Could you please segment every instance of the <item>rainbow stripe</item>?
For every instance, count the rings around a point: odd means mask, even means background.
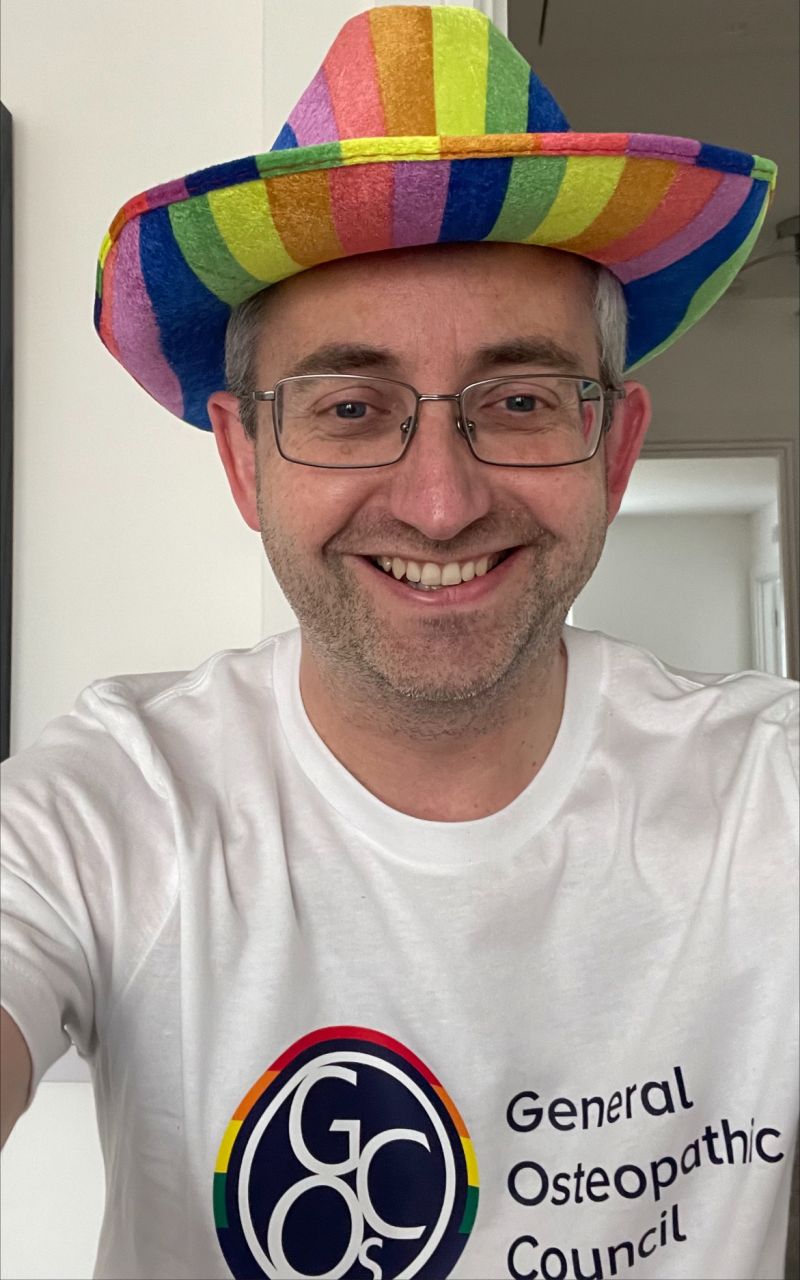
[[[429,1078],[436,1092],[454,1123],[460,1139],[466,1166],[468,1187],[464,1212],[459,1229],[459,1234],[469,1234],[472,1230],[477,1212],[479,1193],[479,1178],[477,1162],[473,1145],[463,1120],[454,1103],[443,1087],[430,1076]]]
[[[741,266],[763,220],[775,179],[775,165],[756,156],[681,138],[647,134],[573,133],[553,97],[518,52],[476,9],[401,6],[370,10],[347,22],[269,152],[205,169],[138,195],[119,211],[102,246],[97,277],[96,328],[111,353],[165,408],[197,426],[209,428],[205,402],[223,383],[224,332],[231,308],[271,284],[338,257],[413,245],[490,240],[545,246],[579,254],[607,266],[623,283],[630,314],[629,368],[641,363],[669,345],[713,304]]]
[[[464,1159],[467,1185],[465,1207],[458,1230],[459,1234],[469,1235],[475,1222],[479,1198],[479,1172],[474,1148],[464,1121],[453,1100],[424,1062],[399,1041],[371,1029],[344,1025],[323,1028],[302,1037],[281,1054],[256,1081],[240,1102],[226,1128],[215,1162],[213,1185],[213,1202],[215,1226],[220,1231],[229,1227],[226,1199],[226,1186],[230,1160],[242,1125],[267,1090],[295,1059],[316,1045],[336,1041],[354,1041],[361,1046],[365,1043],[376,1045],[409,1064],[424,1080],[439,1099],[450,1118],[458,1135]]]

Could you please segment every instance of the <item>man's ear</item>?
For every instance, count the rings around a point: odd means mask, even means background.
[[[216,443],[234,500],[246,524],[253,530],[260,531],[257,500],[256,469],[257,465],[255,441],[246,433],[240,419],[238,401],[232,393],[221,391],[211,395],[207,405]]]
[[[617,403],[611,427],[605,438],[605,452],[607,487],[607,516],[609,525],[618,513],[635,462],[638,458],[651,417],[652,409],[650,396],[646,388],[636,382],[625,382],[625,398]]]

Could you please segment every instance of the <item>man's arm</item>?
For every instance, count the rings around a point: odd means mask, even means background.
[[[31,1077],[32,1065],[27,1045],[16,1023],[4,1009],[0,1009],[0,1148],[4,1145],[7,1138],[26,1106]]]

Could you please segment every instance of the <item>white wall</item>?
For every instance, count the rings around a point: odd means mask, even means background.
[[[752,663],[749,590],[751,553],[751,523],[748,515],[619,516],[609,530],[606,547],[597,570],[574,604],[574,625],[602,631],[642,644],[670,665],[697,671],[732,671],[747,668]]]
[[[14,124],[15,274],[15,520],[12,676],[12,748],[22,747],[92,679],[117,672],[191,667],[219,647],[254,644],[261,631],[261,558],[258,538],[246,530],[225,490],[212,438],[171,418],[126,376],[97,340],[92,325],[94,266],[102,235],[123,200],[148,186],[261,145],[261,0],[204,3],[202,9],[192,0],[4,0],[2,94]]]
[[[115,672],[191,667],[217,648],[252,644],[261,635],[265,610],[282,630],[281,598],[263,608],[260,540],[244,527],[227,493],[212,438],[170,418],[123,373],[97,340],[92,325],[94,265],[102,235],[118,207],[135,192],[204,165],[263,149],[262,0],[2,0],[2,95],[14,123],[15,278],[15,506],[12,746],[22,747],[92,679]],[[0,1274],[9,1279],[91,1276],[102,1206],[103,1174],[89,1084],[45,1083],[3,1152]]]
[[[92,1091],[88,1083],[42,1084],[34,1107],[20,1119],[2,1154],[2,1232],[0,1236],[0,1275],[6,1280],[87,1280],[92,1271],[104,1199],[104,1172],[98,1139]]]

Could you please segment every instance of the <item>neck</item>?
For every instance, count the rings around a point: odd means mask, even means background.
[[[485,817],[509,805],[539,772],[555,740],[563,712],[567,664],[565,648],[559,638],[547,654],[538,654],[536,666],[521,666],[502,688],[477,701],[447,705],[411,703],[375,687],[366,677],[361,683],[326,662],[303,640],[300,670],[300,690],[307,715],[320,737],[344,767],[380,800],[400,812],[429,821],[466,821]]]

